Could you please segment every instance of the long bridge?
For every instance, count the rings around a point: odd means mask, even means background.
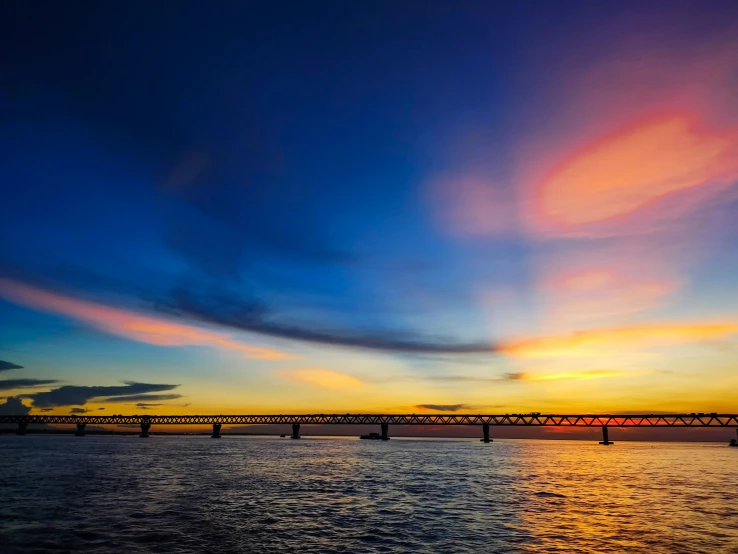
[[[375,434],[378,439],[389,440],[389,425],[432,426],[481,426],[483,442],[491,442],[490,426],[575,427],[601,427],[603,436],[601,444],[610,445],[608,428],[657,427],[663,428],[712,427],[738,428],[738,414],[699,413],[626,415],[608,414],[574,414],[562,415],[533,412],[525,414],[483,415],[461,414],[350,414],[206,415],[0,415],[0,424],[17,424],[17,434],[24,435],[29,424],[62,424],[77,425],[77,436],[84,436],[86,425],[140,425],[142,438],[148,437],[152,425],[212,425],[214,438],[220,438],[222,425],[292,425],[292,439],[300,438],[300,425],[380,425],[381,435]],[[731,446],[738,446],[736,439],[731,439]]]

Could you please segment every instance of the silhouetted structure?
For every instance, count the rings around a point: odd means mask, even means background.
[[[381,440],[385,441],[390,439],[389,438],[389,424],[387,423],[382,423],[381,426]]]
[[[151,425],[149,418],[145,417],[144,417],[140,424],[141,432],[140,437],[143,438],[149,438],[149,432]]]
[[[71,415],[0,415],[0,424],[18,424],[17,434],[24,435],[29,424],[77,424],[77,436],[83,436],[86,424],[107,425],[141,425],[141,437],[147,438],[152,424],[163,425],[188,425],[205,424],[213,426],[213,438],[220,438],[222,424],[243,425],[292,425],[292,439],[300,439],[300,424],[312,425],[317,424],[355,424],[380,425],[382,440],[389,440],[389,424],[435,426],[458,425],[478,425],[482,427],[483,442],[492,442],[490,435],[490,426],[583,427],[602,427],[603,440],[599,444],[610,445],[608,427],[669,427],[673,428],[696,427],[738,427],[738,414],[701,413],[658,415],[569,415],[541,414],[536,412],[527,414],[483,415],[461,414],[431,414],[427,415],[407,414],[399,415],[377,414],[325,414],[279,415],[136,415],[129,416],[119,415],[108,416],[96,415],[83,416]],[[731,446],[736,446],[736,439],[731,439]]]
[[[482,426],[483,432],[483,439],[481,439],[482,442],[487,443],[492,442],[492,440],[490,437],[490,427],[488,423],[484,423]]]
[[[604,445],[610,445],[614,444],[613,442],[609,441],[608,434],[608,430],[607,426],[602,426],[603,441],[599,442],[599,444]]]

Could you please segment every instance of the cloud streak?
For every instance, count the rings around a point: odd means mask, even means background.
[[[50,292],[7,279],[0,279],[0,296],[17,304],[39,310],[69,317],[83,322],[91,327],[104,332],[144,343],[166,346],[205,346],[234,351],[247,358],[274,360],[295,359],[292,355],[272,349],[252,346],[234,339],[226,335],[197,327],[169,321],[165,319],[127,310],[111,307]]]
[[[52,385],[58,382],[57,380],[27,379],[6,379],[4,380],[0,380],[0,390],[12,390],[30,388]]]
[[[695,324],[670,324],[603,329],[582,331],[567,335],[528,339],[509,343],[501,347],[501,351],[508,356],[519,358],[538,357],[581,356],[591,356],[606,353],[619,348],[658,344],[678,344],[706,340],[720,339],[738,332],[738,323],[697,323]]]
[[[240,310],[238,300],[233,298],[199,297],[188,291],[177,289],[167,298],[156,303],[156,308],[166,313],[185,318],[190,318],[235,329],[291,340],[333,346],[412,354],[492,354],[495,350],[495,345],[487,342],[464,342],[440,338],[424,338],[411,333],[391,332],[352,332],[322,331],[309,326],[277,322],[266,319],[262,310],[254,309],[254,304],[244,304]]]
[[[588,370],[586,371],[557,373],[553,374],[523,374],[522,380],[535,382],[544,381],[586,380],[607,377],[617,377],[627,375],[633,375],[633,373],[628,373],[617,370]]]
[[[117,403],[121,403],[141,401],[159,401],[174,400],[182,398],[183,396],[179,394],[134,394],[136,395],[117,396],[113,396],[100,400],[104,402]]]
[[[99,401],[103,399],[107,402],[120,402],[134,400],[144,400],[148,399],[157,400],[159,395],[146,395],[149,393],[171,391],[180,385],[139,383],[126,381],[124,385],[116,386],[63,386],[49,391],[24,395],[23,397],[31,399],[33,406],[39,408],[51,408],[61,406],[84,406],[88,401],[95,400]]]
[[[21,369],[24,367],[7,361],[0,360],[0,371],[3,371],[17,369]]]
[[[425,410],[448,412],[455,412],[466,409],[471,409],[472,407],[471,405],[461,403],[463,404],[423,404],[415,405],[414,408]]]

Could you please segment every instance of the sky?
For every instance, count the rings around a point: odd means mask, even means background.
[[[5,2],[0,9],[0,188],[0,412],[124,414],[161,413],[581,413],[738,412],[738,313],[738,6],[730,1],[577,2],[253,2],[107,3]]]

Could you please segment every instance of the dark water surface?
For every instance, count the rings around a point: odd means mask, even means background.
[[[0,436],[0,552],[254,552],[377,553],[384,552],[495,553],[583,552],[620,553],[738,553],[738,450],[721,444],[619,443],[611,447],[575,441],[499,441],[486,445],[474,440],[428,440],[394,439],[386,443],[351,439],[290,439],[231,437],[215,440],[204,437],[86,437],[30,436]]]

